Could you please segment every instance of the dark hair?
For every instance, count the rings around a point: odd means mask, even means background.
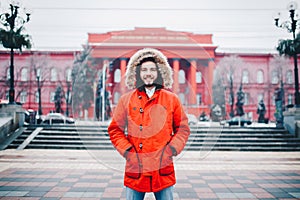
[[[140,73],[141,65],[144,63],[149,61],[155,63],[157,70],[158,74],[157,78],[154,82],[156,89],[160,89],[163,88],[163,80],[158,66],[154,58],[152,57],[148,57],[143,59],[139,62],[139,63],[136,68],[136,89],[137,87],[140,91],[144,90],[144,83],[141,79],[140,77]]]

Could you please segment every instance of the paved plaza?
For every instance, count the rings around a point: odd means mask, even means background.
[[[124,160],[114,151],[76,150],[38,150],[27,149],[23,150],[5,150],[0,152],[0,199],[21,199],[36,200],[41,199],[46,200],[67,199],[72,200],[76,199],[99,200],[125,199],[125,191],[123,185],[123,174]],[[225,151],[199,152],[185,151],[175,159],[177,182],[175,186],[175,199],[186,200],[201,199],[300,199],[300,152],[233,152]],[[154,199],[153,194],[149,192],[144,199]]]

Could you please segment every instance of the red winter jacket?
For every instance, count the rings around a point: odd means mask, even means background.
[[[124,95],[120,99],[114,113],[112,121],[108,128],[108,132],[112,143],[121,155],[126,158],[126,163],[124,181],[124,185],[140,192],[156,192],[175,184],[176,182],[172,157],[180,153],[183,149],[188,139],[190,132],[186,115],[178,98],[175,94],[164,89],[160,89],[156,90],[153,96],[149,99],[144,91],[140,91],[137,89]]]

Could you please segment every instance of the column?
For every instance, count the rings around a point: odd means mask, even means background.
[[[120,90],[121,94],[124,94],[126,90],[125,83],[125,75],[126,71],[127,59],[125,58],[120,58],[120,65],[121,75]]]
[[[196,59],[195,59],[191,59],[190,62],[189,76],[188,75],[189,79],[190,86],[189,97],[189,104],[193,105],[193,104],[195,105],[197,103],[196,98],[197,89],[196,78],[197,61]]]
[[[173,87],[173,92],[178,95],[179,93],[179,84],[178,79],[179,73],[178,75],[179,71],[179,63],[180,59],[178,58],[174,58],[173,61],[173,72],[174,70],[173,79],[174,80]]]
[[[208,76],[207,79],[208,95],[206,95],[206,102],[209,106],[210,105],[213,103],[212,98],[212,94],[213,80],[213,76],[215,65],[214,59],[212,58],[211,57],[208,61],[208,74],[207,72]]]

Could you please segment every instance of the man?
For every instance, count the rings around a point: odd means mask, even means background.
[[[108,132],[112,143],[118,151],[126,160],[124,183],[126,187],[126,200],[143,200],[146,192],[153,192],[157,200],[169,200],[173,199],[173,186],[176,182],[172,157],[178,155],[183,149],[188,139],[190,132],[187,117],[177,96],[173,93],[167,90],[171,88],[173,82],[172,75],[172,70],[165,56],[159,51],[155,49],[148,48],[137,51],[131,58],[128,63],[126,71],[126,84],[128,88],[134,90],[126,94],[121,97],[115,110],[112,121],[108,128]]]

